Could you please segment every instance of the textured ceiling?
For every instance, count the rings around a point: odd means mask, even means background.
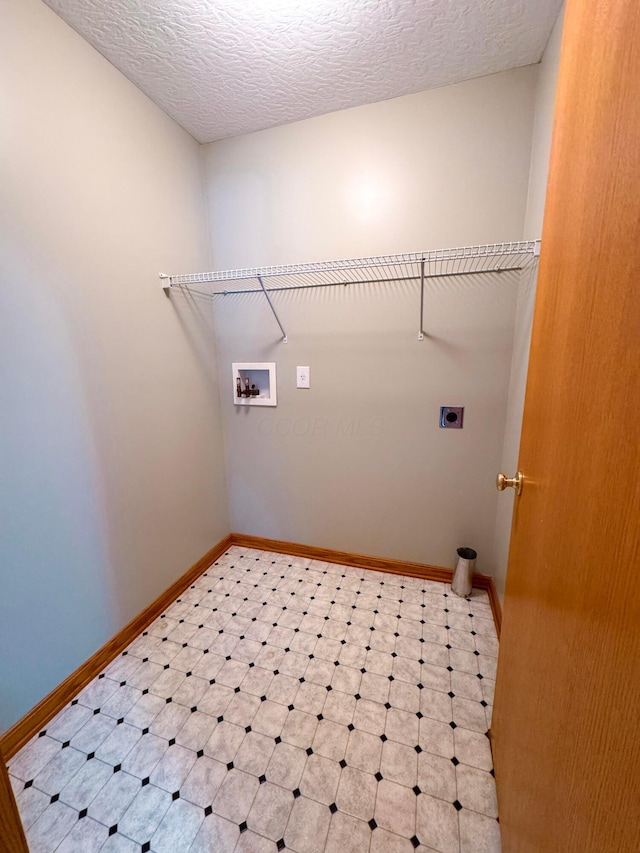
[[[44,0],[52,8],[167,113],[202,143],[443,85],[539,61],[562,0]]]

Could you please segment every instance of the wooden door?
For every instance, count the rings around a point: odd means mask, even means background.
[[[28,853],[28,848],[20,818],[2,753],[0,752],[0,853]]]
[[[637,853],[640,849],[640,93],[640,4],[635,0],[568,0],[562,54],[519,467],[526,478],[514,515],[492,733],[504,853]]]

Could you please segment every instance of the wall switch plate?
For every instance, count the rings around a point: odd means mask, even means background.
[[[440,412],[440,428],[457,429],[463,429],[464,407],[441,407]]]
[[[297,388],[310,388],[310,375],[308,366],[297,366]]]

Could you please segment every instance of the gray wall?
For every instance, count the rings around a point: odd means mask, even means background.
[[[518,281],[504,276],[446,281],[429,285],[425,310],[428,340],[417,342],[419,296],[417,286],[382,285],[278,294],[275,299],[289,335],[288,345],[279,344],[277,326],[260,295],[217,297],[212,307],[216,320],[232,530],[327,547],[451,566],[458,546],[469,545],[479,550],[479,570],[491,573],[497,496],[494,483],[503,443]],[[530,67],[215,143],[205,147],[213,261],[216,268],[296,262],[522,239],[527,194],[536,69]],[[232,405],[231,365],[233,361],[276,361],[278,373],[278,408],[249,410]],[[465,405],[466,422],[462,432],[438,429],[440,405]],[[295,365],[310,365],[311,389],[295,389]]]
[[[524,235],[527,240],[541,238],[551,147],[555,101],[564,15],[564,5],[560,12],[547,46],[540,67],[536,98],[530,175]],[[505,436],[500,469],[511,476],[517,469],[535,297],[536,281],[535,275],[525,275],[519,289],[514,339],[514,344],[506,419]],[[504,599],[514,499],[513,490],[506,490],[498,502],[496,518],[495,561],[494,579],[500,600]]]
[[[0,317],[0,527],[0,728],[9,727],[160,593],[228,531],[214,345],[209,320],[196,303],[182,298],[167,299],[159,288],[158,271],[209,265],[199,146],[39,0],[5,0],[0,53],[2,131],[0,135],[0,271],[3,293]]]

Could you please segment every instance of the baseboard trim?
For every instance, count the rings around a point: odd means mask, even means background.
[[[230,536],[232,544],[272,552],[288,554],[304,558],[397,574],[401,574],[433,581],[451,583],[453,576],[453,569],[417,563],[362,555],[311,546],[235,533]],[[492,576],[475,574],[473,580],[474,588],[487,590],[498,637],[500,636],[501,622],[501,608]]]
[[[492,577],[483,575],[474,575],[474,585],[476,588],[486,590],[488,595],[498,639],[500,639],[502,618],[502,610],[496,588]]]
[[[0,737],[0,749],[6,760],[10,759],[58,713],[62,710],[71,699],[94,678],[174,601],[186,589],[232,545],[232,537],[228,535],[203,556],[184,574],[48,695]]]
[[[243,534],[231,533],[231,539],[233,544],[267,551],[287,554],[304,558],[322,561],[404,575],[442,582],[451,582],[453,574],[451,569],[416,563],[356,554],[295,543],[258,537]]]

